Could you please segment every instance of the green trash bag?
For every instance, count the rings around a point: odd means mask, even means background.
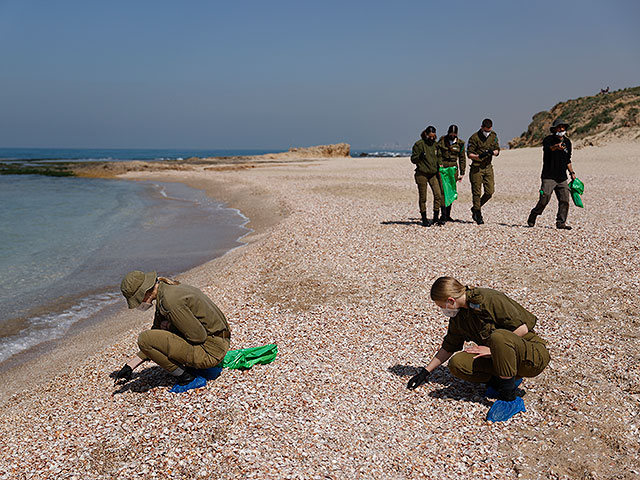
[[[451,205],[458,197],[457,188],[457,167],[441,167],[439,168],[441,179],[444,195],[444,205],[447,207]]]
[[[568,186],[570,190],[574,205],[581,208],[585,208],[582,201],[581,196],[584,192],[584,186],[583,182],[576,178],[570,182]]]
[[[275,360],[277,353],[277,344],[269,344],[264,346],[233,350],[228,351],[223,360],[222,366],[225,368],[234,369],[248,369],[257,364],[267,364]]]

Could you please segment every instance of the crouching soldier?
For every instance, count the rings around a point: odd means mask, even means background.
[[[548,366],[550,358],[545,342],[533,330],[537,320],[535,316],[501,292],[486,288],[465,287],[452,277],[439,277],[431,287],[431,299],[450,319],[447,333],[440,349],[427,366],[409,380],[407,387],[413,389],[425,382],[432,371],[448,360],[449,371],[455,376],[469,382],[486,384],[485,396],[497,398],[488,413],[487,420],[495,422],[507,420],[516,414],[525,411],[524,400],[516,395],[516,389],[525,377],[536,377]],[[465,341],[473,341],[477,345],[462,351]]]
[[[164,277],[157,277],[156,272],[132,271],[125,276],[121,284],[121,290],[130,309],[136,308],[147,311],[155,301],[155,317],[151,329],[141,333],[138,338],[138,346],[140,351],[129,360],[116,375],[116,383],[125,383],[131,379],[133,370],[146,360],[152,360],[175,378],[177,384],[171,391],[180,392],[206,385],[206,380],[192,369],[208,369],[216,366],[222,362],[229,348],[230,340],[230,329],[225,316],[209,297],[196,288]]]

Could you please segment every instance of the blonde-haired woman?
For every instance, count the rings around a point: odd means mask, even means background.
[[[431,287],[431,298],[444,314],[450,318],[448,329],[440,349],[426,367],[421,367],[419,372],[409,380],[407,387],[413,389],[422,384],[433,370],[448,360],[448,367],[454,376],[471,382],[487,384],[486,397],[498,397],[486,416],[489,421],[504,421],[525,410],[524,403],[521,397],[516,396],[516,389],[523,377],[534,377],[540,374],[549,363],[550,357],[544,341],[533,331],[537,318],[516,302],[500,292],[489,288],[478,288],[465,286],[452,277],[439,277]],[[474,341],[477,345],[463,350],[464,342]]]
[[[150,309],[154,301],[156,307],[154,321],[151,329],[141,333],[138,338],[138,344],[140,351],[129,360],[116,375],[116,383],[125,383],[130,380],[134,369],[146,360],[152,360],[176,378],[176,385],[171,391],[179,392],[202,386],[207,382],[203,377],[194,375],[188,368],[207,369],[220,364],[229,348],[230,338],[230,329],[225,316],[209,297],[196,288],[164,277],[158,277],[155,272],[132,271],[125,276],[121,284],[121,291],[130,309],[137,308],[143,310]]]

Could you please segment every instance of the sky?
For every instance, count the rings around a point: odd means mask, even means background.
[[[409,149],[426,125],[434,125],[441,136],[452,122],[458,125],[462,139],[477,131],[483,118],[490,117],[502,145],[525,131],[533,115],[562,101],[596,93],[607,85],[613,90],[640,85],[640,1],[462,1],[453,2],[413,1],[257,1],[138,0],[132,1],[0,0],[0,147],[274,149],[346,142],[354,149]]]

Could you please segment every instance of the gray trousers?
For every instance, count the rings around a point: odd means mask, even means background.
[[[566,223],[568,214],[570,197],[570,192],[567,180],[562,182],[558,182],[552,179],[542,179],[542,183],[540,191],[540,196],[537,204],[531,211],[530,215],[532,217],[541,215],[549,202],[554,191],[558,200],[558,209],[556,217],[556,225],[563,225]]]

